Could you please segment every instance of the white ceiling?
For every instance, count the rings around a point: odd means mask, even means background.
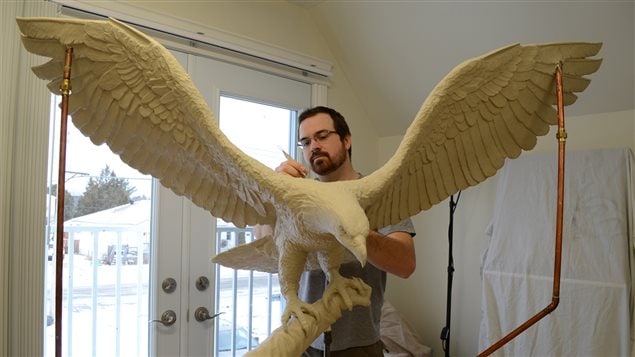
[[[591,76],[592,83],[576,103],[565,110],[567,116],[634,109],[634,1],[352,1],[297,1],[293,2],[308,10],[324,35],[365,110],[383,135],[403,134],[428,93],[453,67],[467,59],[513,43],[534,43],[568,41],[604,42],[600,55],[605,60],[599,72]]]

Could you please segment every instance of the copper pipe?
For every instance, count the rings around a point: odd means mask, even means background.
[[[552,300],[549,305],[481,353],[477,356],[488,356],[497,350],[540,320],[556,309],[559,303],[562,247],[563,218],[564,198],[564,174],[565,152],[565,144],[567,136],[564,126],[563,82],[562,81],[562,62],[556,66],[555,78],[556,76],[556,87],[558,122],[558,131],[555,136],[558,140],[558,171],[557,194],[556,231],[554,271]]]
[[[71,91],[70,79],[73,47],[66,47],[65,60],[63,70],[63,79],[60,87],[60,91],[62,96],[61,107],[60,139],[58,177],[57,206],[56,237],[55,303],[55,357],[62,357],[62,306],[63,290],[64,226],[65,181],[67,128],[68,108],[68,101]]]

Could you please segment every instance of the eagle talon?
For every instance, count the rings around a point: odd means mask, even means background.
[[[352,310],[354,305],[351,296],[352,294],[359,295],[364,295],[364,292],[368,287],[360,278],[345,278],[338,275],[332,279],[324,293],[323,298],[330,303],[339,296],[341,298],[348,310]]]
[[[281,319],[282,325],[286,329],[291,318],[295,317],[298,321],[306,335],[309,328],[312,324],[306,317],[311,317],[317,321],[318,319],[318,313],[312,304],[305,303],[297,298],[289,298]]]

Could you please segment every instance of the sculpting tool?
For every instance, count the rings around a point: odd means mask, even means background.
[[[298,161],[294,158],[282,148],[279,145],[278,147],[282,152],[284,156],[287,160],[296,161]],[[307,174],[305,171],[299,171],[300,175],[301,173],[302,178],[306,178]]]
[[[280,149],[284,156],[287,160],[291,160],[296,161],[295,158],[294,158],[282,148],[279,146],[277,147]]]

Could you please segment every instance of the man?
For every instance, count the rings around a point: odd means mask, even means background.
[[[387,272],[406,279],[414,272],[416,265],[413,237],[415,233],[411,221],[407,219],[394,226],[386,227],[376,232],[372,231],[366,239],[368,264],[363,268],[357,261],[344,264],[340,267],[340,273],[345,277],[357,276],[363,279],[372,289],[371,307],[355,306],[352,311],[345,311],[342,316],[332,327],[332,341],[329,347],[332,357],[343,356],[383,356],[383,346],[380,339],[379,326]],[[362,175],[353,169],[351,160],[352,150],[352,136],[343,115],[330,108],[320,106],[304,111],[299,118],[299,142],[304,158],[310,165],[318,180],[324,182],[359,179]],[[299,296],[304,302],[313,303],[321,297],[325,288],[325,274],[320,270],[303,273],[301,278]],[[293,160],[288,160],[277,166],[276,171],[292,176],[302,178],[307,176],[308,170],[298,162]],[[314,341],[303,356],[322,356],[324,347],[323,335]]]

